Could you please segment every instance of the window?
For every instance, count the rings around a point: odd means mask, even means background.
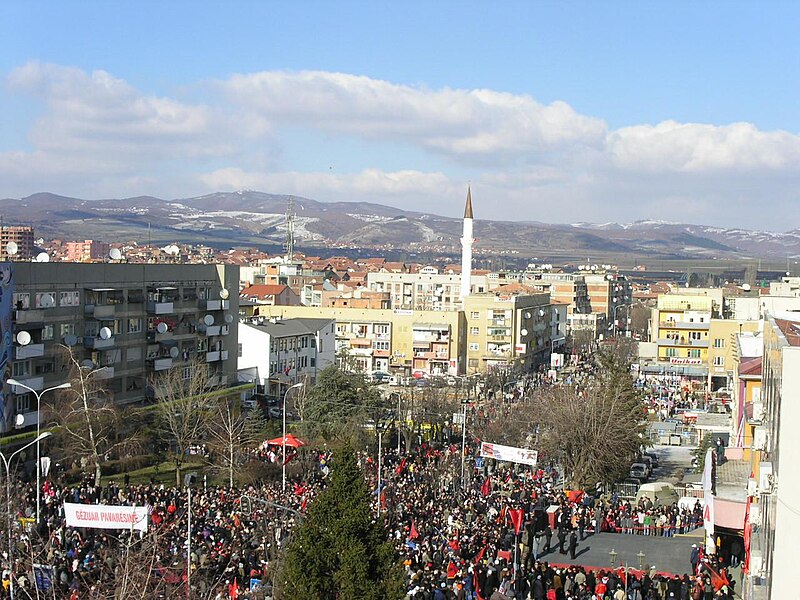
[[[665,356],[668,358],[677,356],[677,349],[675,348],[668,348],[667,347]]]
[[[60,324],[60,336],[63,337],[69,335],[75,335],[76,328],[74,323],[69,323],[65,324]]]
[[[16,414],[24,413],[30,411],[31,403],[31,394],[27,393],[23,395],[16,396],[14,401],[15,405]]]
[[[30,361],[15,361],[12,365],[12,376],[16,378],[19,377],[24,377],[30,374]]]
[[[471,327],[470,330],[470,335],[479,335],[480,333],[480,328],[478,327]]]
[[[140,361],[142,357],[142,347],[129,347],[126,352],[127,354],[127,361],[129,362]]]
[[[716,348],[724,348],[725,346],[725,342],[724,338],[715,338],[713,343],[713,347]]]
[[[35,308],[53,308],[55,305],[54,294],[51,292],[41,292],[35,294]]]
[[[373,341],[373,349],[375,350],[384,351],[388,351],[389,349],[389,343],[388,341],[384,341],[376,340],[377,341]]]
[[[26,310],[30,308],[30,293],[13,293],[13,299],[14,305],[17,310]]]
[[[127,294],[128,298],[128,304],[144,304],[144,294],[142,289],[130,289]]]
[[[132,334],[141,333],[142,329],[142,318],[129,318],[127,325],[127,333]]]
[[[471,319],[479,319],[480,315],[479,311],[471,311],[470,316]]]
[[[315,357],[310,357],[309,364],[310,362],[310,367],[316,367],[316,361]]]
[[[237,354],[238,358],[241,358],[243,354],[243,345],[242,343],[238,343],[238,347]]]
[[[479,349],[479,344],[477,343],[470,343],[469,346],[469,350],[472,351],[478,351]]]
[[[477,369],[479,366],[479,360],[477,359],[469,359],[468,361],[468,365],[470,369]]]
[[[700,358],[701,354],[699,349],[690,349],[687,355],[691,358]]]
[[[182,378],[184,381],[192,379],[191,378],[192,368],[190,367],[183,367],[182,372]]]
[[[48,324],[43,327],[41,339],[44,340],[52,340],[54,337],[54,324]]]
[[[724,357],[722,356],[715,356],[713,360],[713,366],[717,367],[721,367],[724,366]]]
[[[79,306],[80,295],[79,291],[61,291],[60,293],[60,297],[59,306]]]

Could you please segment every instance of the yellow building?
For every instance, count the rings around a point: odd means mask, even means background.
[[[553,312],[549,294],[535,294],[491,293],[472,294],[464,299],[464,312],[467,323],[467,348],[466,353],[468,373],[486,372],[492,369],[518,367],[527,371],[549,362],[552,349],[552,321],[557,314]]]
[[[712,319],[709,327],[708,336],[709,341],[707,357],[708,375],[707,385],[709,390],[713,391],[723,388],[728,388],[732,386],[735,372],[738,366],[738,357],[736,339],[738,335],[745,332],[750,333],[758,331],[761,327],[761,321],[748,321],[729,319]]]
[[[657,345],[657,362],[664,372],[683,375],[690,378],[706,378],[708,374],[708,360],[709,332],[712,313],[712,299],[704,296],[662,294],[658,296],[656,309],[652,310],[651,325],[651,338]]]
[[[416,372],[433,375],[456,375],[465,373],[466,323],[462,311],[424,311],[338,307],[265,306],[260,309],[260,315],[266,318],[287,319],[301,317],[328,318],[336,320],[336,335],[337,353],[345,353],[349,359],[365,371],[398,371],[408,376]]]

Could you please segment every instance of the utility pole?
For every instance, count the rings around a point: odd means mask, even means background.
[[[461,460],[461,472],[462,488],[466,490],[465,467],[465,458],[466,436],[466,411],[467,405],[462,399],[462,437]]]

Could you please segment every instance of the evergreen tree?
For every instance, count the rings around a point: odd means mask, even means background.
[[[373,418],[382,398],[377,388],[368,384],[362,373],[344,371],[337,366],[330,366],[321,372],[315,385],[309,391],[304,409],[306,414],[302,427],[309,436],[321,435],[330,438],[347,438],[368,419]]]
[[[370,495],[362,472],[357,465],[352,447],[346,446],[335,454],[332,463],[332,484],[310,504],[306,518],[296,529],[293,540],[287,550],[286,558],[278,577],[280,598],[289,599],[320,600],[348,598],[363,600],[396,599],[402,596],[402,572],[396,554],[381,523],[375,522],[370,502]]]

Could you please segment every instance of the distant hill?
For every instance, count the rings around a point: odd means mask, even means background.
[[[40,192],[24,198],[0,200],[0,212],[5,223],[33,224],[39,236],[71,239],[178,241],[221,245],[280,244],[285,236],[285,214],[290,197],[253,191],[221,192],[193,198],[166,200],[148,196],[120,199],[86,200]],[[483,220],[478,219],[475,225],[478,249],[515,249],[534,255],[556,251],[579,254],[624,253],[658,258],[786,258],[800,256],[800,230],[778,233],[655,221],[596,224],[589,223],[555,224]],[[295,214],[295,235],[298,245],[306,247],[346,244],[365,246],[458,248],[462,220],[428,213],[411,212],[384,205],[361,202],[325,203],[293,195]]]

